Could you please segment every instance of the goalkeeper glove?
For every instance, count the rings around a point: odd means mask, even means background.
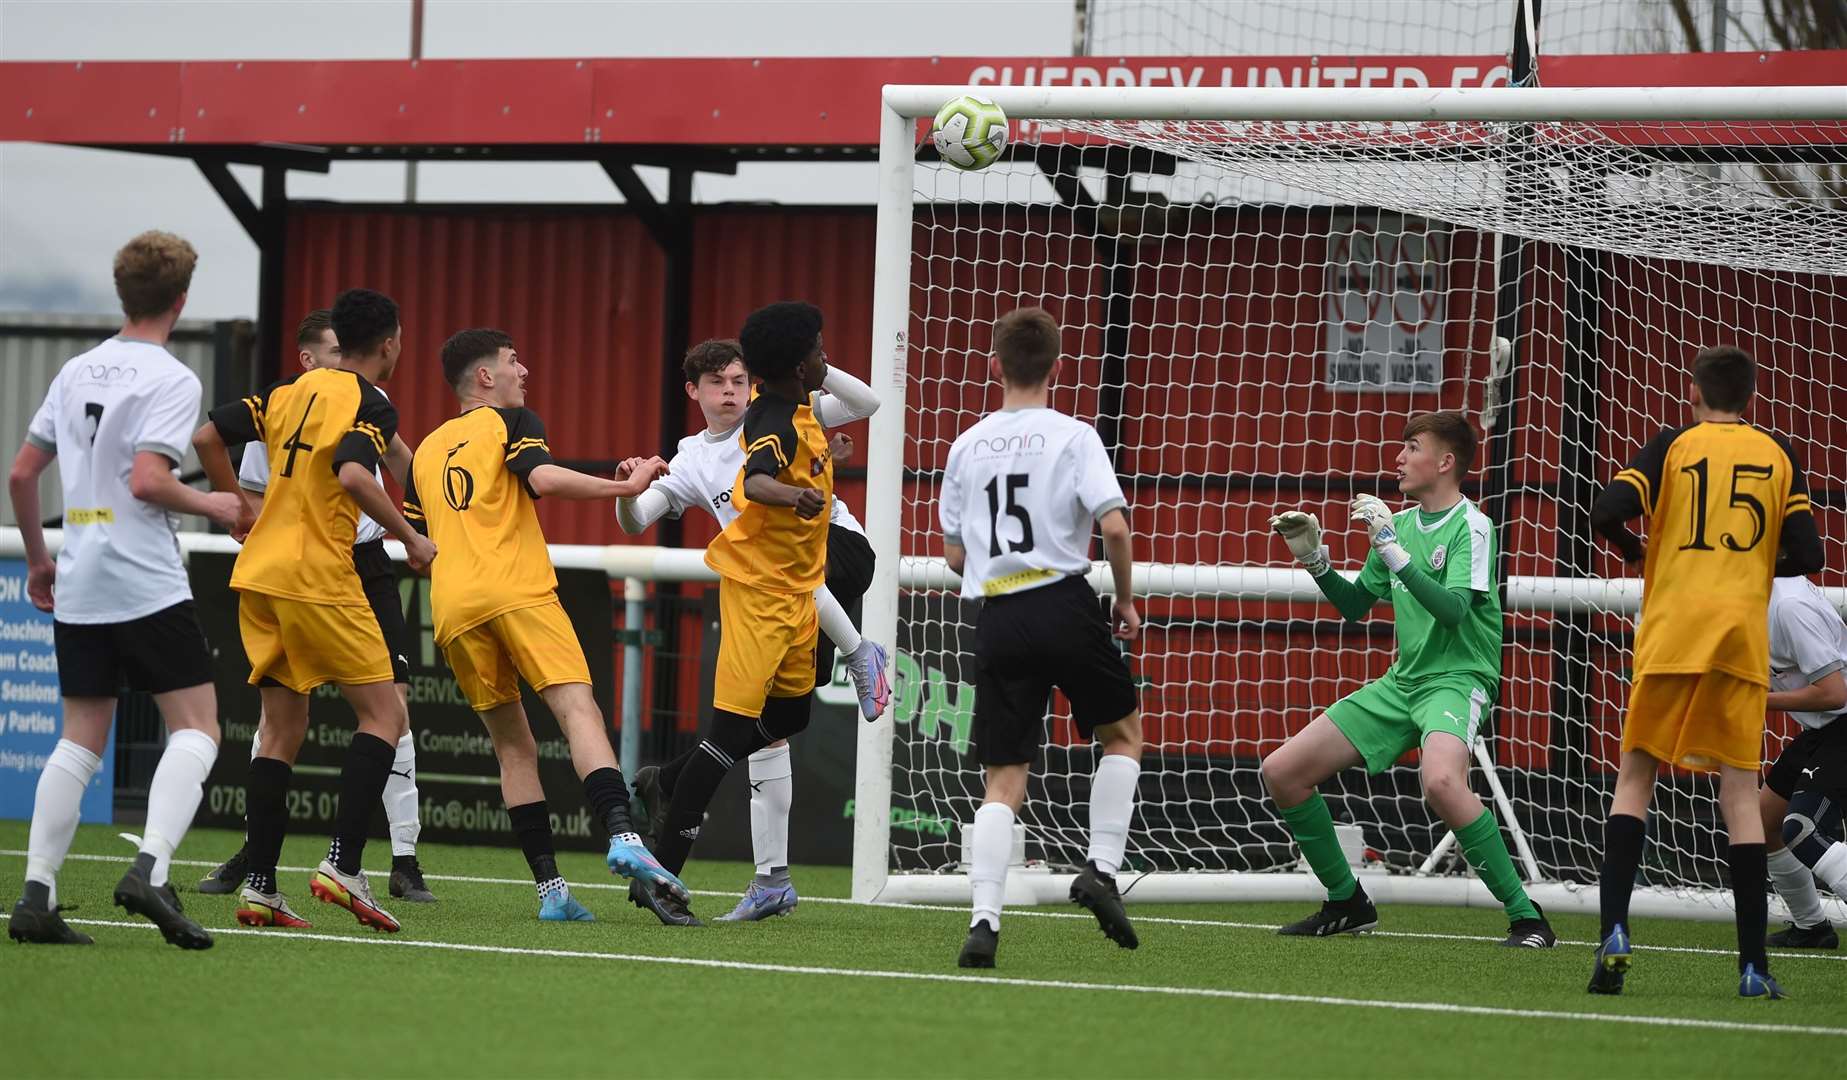
[[[1411,561],[1409,553],[1398,541],[1395,531],[1392,512],[1382,500],[1370,494],[1364,494],[1356,498],[1351,505],[1351,514],[1366,527],[1372,545],[1388,568],[1395,573],[1402,571]]]
[[[1299,564],[1314,577],[1323,576],[1330,568],[1328,549],[1321,542],[1321,527],[1315,515],[1300,511],[1287,511],[1272,517],[1271,526],[1286,542]]]

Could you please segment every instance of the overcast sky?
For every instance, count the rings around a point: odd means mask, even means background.
[[[424,55],[431,58],[638,56],[938,55],[1057,56],[1072,52],[1073,0],[426,0]],[[250,316],[255,310],[256,248],[188,161],[30,144],[0,144],[0,311],[115,312],[108,260],[120,242],[144,228],[163,227],[187,235],[202,253],[188,314],[204,318]],[[393,59],[409,56],[410,0],[0,0],[0,60],[158,60]],[[1503,50],[1513,0],[1095,0],[1098,53],[1291,55],[1312,52],[1479,54]],[[595,164],[503,164],[421,166],[421,201],[621,201]],[[736,177],[701,176],[694,190],[699,201],[870,202],[874,198],[872,165],[744,165]],[[1669,0],[1548,0],[1545,6],[1553,51],[1613,52],[1658,31]],[[330,175],[290,174],[290,197],[362,201],[401,200],[405,166],[394,163],[336,163]],[[1761,21],[1762,0],[1725,0],[1745,33]],[[235,169],[256,202],[256,169]],[[1714,0],[1693,0],[1697,20],[1707,20]],[[643,173],[662,195],[664,176]]]
[[[1071,0],[859,0],[852,2],[691,0],[560,3],[426,0],[424,56],[434,58],[482,57],[1066,54],[1071,42]],[[116,311],[107,265],[116,246],[142,228],[163,227],[188,236],[202,254],[187,315],[204,318],[251,316],[256,306],[257,250],[189,161],[40,145],[0,143],[0,311]],[[261,0],[102,2],[98,0],[0,0],[0,60],[391,59],[409,55],[409,0]],[[418,192],[422,201],[622,201],[595,164],[422,165]],[[873,197],[871,165],[745,166],[737,178],[702,176],[695,193],[701,201],[870,202]],[[290,174],[290,197],[363,201],[402,199],[405,173],[402,164],[336,163],[330,175]],[[257,170],[238,169],[240,179],[258,202]],[[660,195],[665,179],[650,175]]]

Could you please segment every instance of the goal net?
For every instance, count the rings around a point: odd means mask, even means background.
[[[1761,364],[1752,420],[1792,439],[1814,486],[1833,599],[1847,603],[1841,503],[1847,460],[1847,90],[1669,91],[1120,91],[987,89],[1015,119],[1012,160],[972,173],[935,161],[919,126],[955,89],[887,87],[873,376],[889,396],[870,438],[869,519],[884,575],[868,598],[868,634],[895,633],[898,705],[861,738],[855,895],[900,900],[966,896],[961,835],[983,793],[971,743],[973,607],[959,601],[941,555],[934,495],[951,441],[1001,400],[987,365],[992,322],[1014,306],[1044,305],[1062,321],[1066,356],[1052,404],[1098,426],[1130,501],[1146,630],[1132,650],[1148,743],[1123,884],[1141,898],[1319,897],[1260,782],[1259,761],[1334,701],[1385,671],[1395,651],[1389,610],[1344,625],[1268,527],[1279,507],[1318,513],[1339,568],[1354,574],[1367,548],[1346,507],[1363,491],[1399,504],[1393,465],[1405,420],[1429,409],[1463,409],[1485,433],[1465,492],[1498,524],[1506,615],[1504,678],[1471,775],[1542,903],[1592,910],[1641,587],[1587,528],[1591,498],[1660,428],[1684,422],[1688,362],[1705,345],[1739,343]],[[1323,787],[1369,890],[1378,898],[1490,904],[1422,798],[1413,758],[1371,778],[1353,769]],[[1055,694],[1023,821],[1026,871],[1010,875],[1015,899],[1056,899],[1086,854],[1088,789],[1096,759]],[[1724,916],[1722,823],[1709,777],[1666,773],[1650,822],[1638,909]],[[1793,730],[1772,716],[1766,762]]]

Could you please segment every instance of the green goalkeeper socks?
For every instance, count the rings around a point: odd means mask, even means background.
[[[1279,807],[1281,814],[1319,881],[1327,888],[1330,900],[1341,901],[1352,898],[1358,884],[1335,833],[1332,817],[1321,795],[1316,791],[1305,801],[1293,807]]]
[[[1490,810],[1484,809],[1480,817],[1456,833],[1467,861],[1495,898],[1502,902],[1510,920],[1539,919],[1539,913],[1526,894],[1499,830],[1498,823]]]

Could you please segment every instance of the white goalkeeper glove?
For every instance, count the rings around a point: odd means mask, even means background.
[[[1382,500],[1370,494],[1363,494],[1353,500],[1350,511],[1353,517],[1365,526],[1372,545],[1388,568],[1395,573],[1403,570],[1411,561],[1409,553],[1398,541],[1395,531],[1392,512]]]
[[[1288,511],[1273,516],[1271,526],[1286,542],[1299,564],[1314,577],[1323,576],[1330,568],[1328,549],[1321,541],[1321,527],[1315,515],[1300,511]]]

